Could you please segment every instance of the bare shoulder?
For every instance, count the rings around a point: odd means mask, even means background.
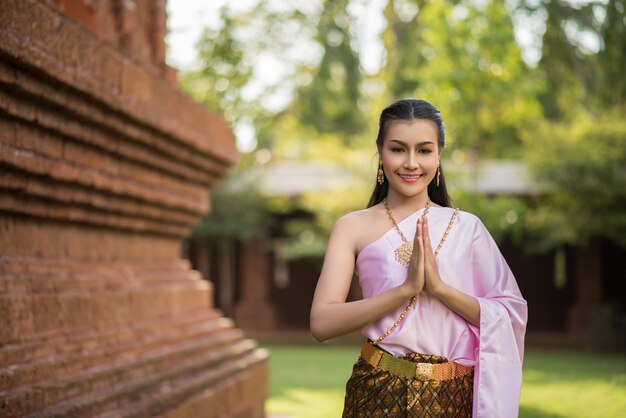
[[[352,229],[354,228],[361,229],[367,226],[371,222],[379,218],[380,216],[380,209],[378,205],[365,209],[352,212],[345,215],[338,220],[335,227],[343,229]]]
[[[356,254],[363,248],[381,236],[388,229],[391,224],[388,224],[387,215],[381,203],[372,207],[365,209],[348,213],[338,220],[333,231],[333,235],[338,234],[345,237],[350,240]]]

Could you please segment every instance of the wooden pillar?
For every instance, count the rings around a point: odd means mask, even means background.
[[[219,273],[219,285],[217,299],[219,306],[223,311],[226,316],[233,317],[234,310],[235,281],[233,251],[234,244],[233,240],[222,236],[217,243],[217,249]]]
[[[576,248],[575,267],[575,283],[576,295],[575,304],[570,308],[568,324],[568,331],[571,337],[577,340],[585,340],[590,336],[593,319],[601,315],[602,293],[601,262],[601,247],[599,241],[593,240],[585,247]]]
[[[270,300],[270,294],[272,286],[272,278],[267,247],[269,243],[260,236],[247,242],[243,243],[239,261],[241,265],[241,280],[240,299],[237,305],[235,319],[238,326],[251,333],[261,334],[273,331],[276,327],[276,316],[275,309]]]
[[[46,0],[3,0],[0,27],[0,416],[135,417],[262,417],[267,388],[267,354],[209,304],[213,286],[180,257],[180,242],[209,209],[209,191],[238,159],[233,133],[221,116],[199,105],[173,87],[154,67],[134,59]]]

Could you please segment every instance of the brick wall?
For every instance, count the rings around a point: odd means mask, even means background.
[[[266,354],[211,305],[212,286],[180,256],[180,242],[209,208],[209,191],[238,159],[232,132],[221,116],[195,103],[166,80],[163,61],[164,1],[66,1],[4,0],[0,17],[0,416],[97,416],[105,411],[111,416],[249,416],[262,416],[267,387]],[[237,401],[236,393],[248,394]]]
[[[165,48],[164,37],[166,33],[166,0],[53,0],[56,7],[75,20],[81,22],[94,32],[102,39],[116,46],[128,56],[159,71],[171,81],[175,82],[175,71],[165,64]]]

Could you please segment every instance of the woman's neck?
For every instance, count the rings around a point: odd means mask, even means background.
[[[427,203],[430,199],[426,190],[424,192],[414,196],[407,197],[390,189],[386,197],[389,207],[395,212],[409,214],[425,207]]]

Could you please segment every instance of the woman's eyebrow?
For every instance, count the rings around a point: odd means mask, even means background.
[[[434,143],[433,141],[428,140],[415,144],[419,146],[422,145],[433,145]],[[394,142],[404,146],[407,146],[407,143],[398,139],[391,139],[390,142]]]

